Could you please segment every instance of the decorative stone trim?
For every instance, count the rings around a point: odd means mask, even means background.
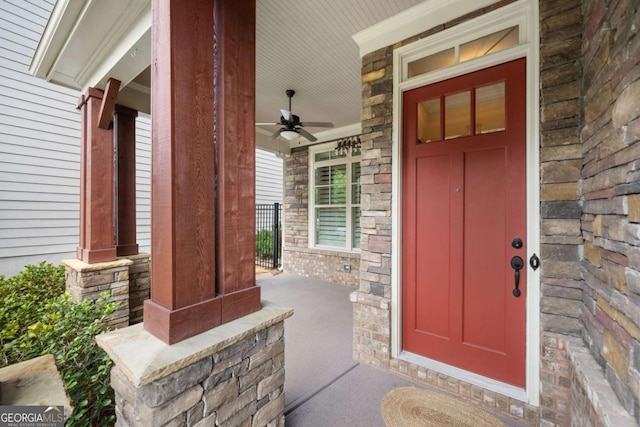
[[[179,425],[194,426],[284,426],[284,320],[294,313],[291,309],[278,307],[263,300],[263,309],[173,345],[167,345],[144,330],[141,324],[97,336],[96,341],[116,363],[112,373],[112,386],[116,393],[117,426]]]
[[[89,264],[77,259],[62,260],[66,273],[66,290],[75,302],[87,299],[97,300],[103,292],[110,292],[109,302],[117,302],[120,306],[110,317],[109,325],[118,328],[128,326],[130,317],[129,304],[129,268],[134,262],[127,259],[121,259],[109,262]]]
[[[632,427],[637,426],[635,419],[630,415],[620,403],[611,385],[605,377],[602,367],[597,363],[592,354],[582,340],[574,338],[568,338],[567,353],[572,365],[571,384],[571,426],[581,427],[586,426],[623,427]]]

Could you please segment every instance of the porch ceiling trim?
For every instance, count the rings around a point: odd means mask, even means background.
[[[34,76],[50,81],[53,65],[57,60],[67,41],[68,36],[75,25],[78,18],[86,7],[82,2],[70,0],[57,0],[40,40],[37,46],[28,71]]]
[[[99,0],[58,0],[35,52],[29,68],[30,74],[56,84],[83,91],[90,87],[104,88],[109,77],[122,81],[123,90],[139,74],[150,65],[150,49],[151,5],[150,0],[118,0],[106,2]],[[144,111],[141,105],[130,105]]]
[[[355,34],[351,37],[359,45],[361,57],[376,50],[386,47],[419,34],[429,29],[443,24],[466,14],[498,2],[500,0],[477,0],[473,1],[463,0],[427,0],[421,3]]]

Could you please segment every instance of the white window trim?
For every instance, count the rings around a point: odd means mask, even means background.
[[[527,61],[526,70],[526,91],[527,97],[526,125],[527,241],[527,258],[534,253],[540,254],[539,166],[539,13],[537,0],[521,0],[431,36],[394,50],[393,92],[392,205],[392,248],[391,353],[393,358],[400,358],[424,365],[443,373],[534,405],[539,407],[540,333],[540,272],[529,269],[527,273],[526,330],[526,387],[522,389],[492,380],[449,366],[433,362],[402,351],[402,283],[401,266],[402,230],[401,226],[402,178],[402,106],[403,92],[412,89],[524,57]],[[514,26],[519,25],[520,45],[492,54],[405,80],[407,63],[431,52],[435,53],[462,43]],[[466,4],[468,0],[453,0],[448,4],[452,7]]]
[[[350,149],[346,158],[333,159],[315,162],[315,154],[319,152],[334,151],[336,146],[336,141],[327,143],[316,145],[309,148],[308,201],[308,247],[311,249],[350,253],[361,253],[360,248],[353,248],[352,206],[351,202],[352,192],[352,172],[351,165],[355,160],[361,162],[361,156],[352,156]],[[346,205],[346,238],[349,243],[349,247],[345,247],[324,245],[317,245],[315,241],[316,233],[316,215],[315,200],[314,196],[315,192],[315,169],[317,164],[324,166],[337,165],[347,163],[347,181],[346,198],[348,202]]]

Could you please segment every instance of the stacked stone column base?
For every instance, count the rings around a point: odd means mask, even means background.
[[[109,325],[118,328],[128,326],[130,318],[129,301],[129,292],[130,288],[129,277],[129,266],[134,263],[126,258],[110,262],[88,264],[78,259],[62,260],[66,273],[66,290],[75,302],[87,299],[97,300],[105,292],[109,292],[109,302],[115,302],[119,304],[118,309],[111,315]]]
[[[140,324],[98,336],[97,342],[115,362],[112,372],[112,383],[116,396],[117,426],[222,426],[271,427],[284,426],[284,319],[292,315],[292,310],[274,306],[264,300],[262,310],[225,324],[176,344],[169,346],[145,331]]]
[[[150,298],[150,291],[149,254],[139,254],[122,258],[109,262],[89,264],[77,259],[63,260],[66,272],[66,290],[75,302],[87,299],[97,300],[103,292],[109,292],[109,302],[115,302],[119,304],[118,309],[111,315],[109,325],[114,327],[119,328],[142,322],[143,301]]]

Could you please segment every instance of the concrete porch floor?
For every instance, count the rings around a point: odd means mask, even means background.
[[[352,359],[352,306],[348,295],[356,289],[289,274],[270,275],[261,273],[258,277],[258,283],[262,288],[262,298],[294,309],[294,315],[285,321],[285,404],[286,426],[291,427],[337,426],[364,427],[385,426],[381,413],[381,402],[386,393],[397,387],[410,386],[425,387],[393,374],[357,362]],[[525,426],[523,424],[497,416],[510,427]]]

